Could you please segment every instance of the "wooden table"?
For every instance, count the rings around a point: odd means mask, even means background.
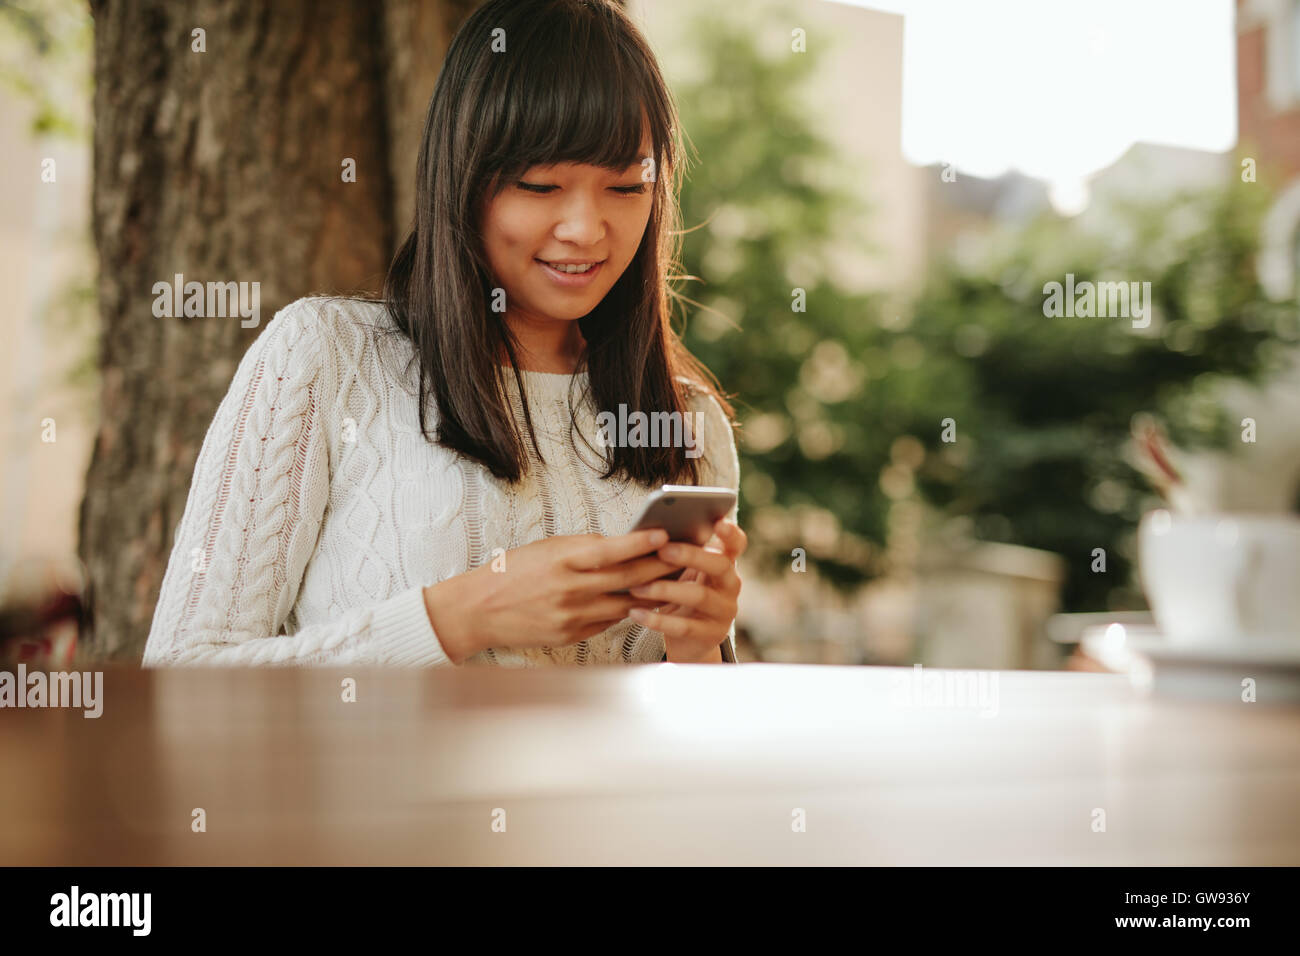
[[[0,709],[0,865],[277,864],[1300,864],[1300,709],[1262,705],[1150,699],[1117,675],[998,671],[996,707],[946,706],[903,698],[916,676],[910,669],[755,664],[663,665],[589,669],[380,671],[316,669],[105,671],[103,717],[66,710]],[[356,679],[356,703],[342,700],[343,678]],[[195,807],[206,812],[206,833],[190,829]]]

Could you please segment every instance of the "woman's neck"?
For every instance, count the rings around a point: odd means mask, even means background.
[[[551,355],[541,356],[521,349],[517,366],[520,371],[528,371],[552,374],[576,374],[582,358],[581,352],[570,356]],[[509,358],[503,350],[498,359],[498,365],[507,368],[512,367]]]
[[[586,343],[577,322],[535,321],[508,313],[506,318],[518,347],[518,368],[522,371],[532,371],[553,374],[575,374],[585,350]],[[503,348],[498,358],[498,364],[509,368],[510,361]]]

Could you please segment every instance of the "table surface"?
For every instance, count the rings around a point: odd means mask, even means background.
[[[985,699],[957,697],[956,672],[891,668],[756,664],[734,666],[655,664],[556,670],[105,669],[101,718],[66,709],[0,709],[0,865],[375,864],[1050,864],[1147,865],[1300,864],[1300,708],[1155,698],[1116,675],[1008,671],[985,673]],[[343,682],[355,679],[356,702],[344,701]],[[192,828],[196,807],[205,813],[205,832]]]

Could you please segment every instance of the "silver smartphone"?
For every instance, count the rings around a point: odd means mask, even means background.
[[[726,487],[663,485],[646,499],[641,513],[628,532],[652,528],[664,528],[672,541],[682,541],[703,547],[713,537],[713,525],[729,514],[736,501],[736,492]],[[662,576],[659,580],[674,580],[685,572],[685,567]],[[625,588],[609,593],[627,593]]]

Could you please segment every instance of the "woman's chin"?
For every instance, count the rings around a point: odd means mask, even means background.
[[[549,318],[558,321],[575,321],[590,313],[600,301],[599,297],[584,296],[580,297],[567,297],[557,300],[550,298],[543,302],[540,311]]]

